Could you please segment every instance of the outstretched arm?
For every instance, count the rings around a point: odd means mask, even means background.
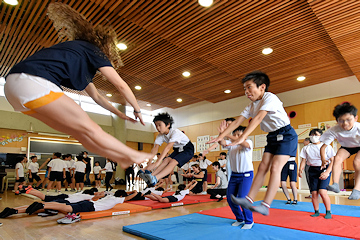
[[[135,117],[139,119],[142,124],[145,125],[143,121],[142,116],[140,112],[140,108],[134,95],[127,83],[122,79],[113,67],[111,67],[105,66],[107,67],[103,67],[99,68],[99,71],[113,84],[124,97],[129,104],[134,108],[134,113]]]
[[[224,137],[228,135],[240,125],[246,118],[243,116],[241,115],[227,127],[225,131],[221,133],[218,137],[208,142],[207,143],[207,144],[211,143],[218,142],[224,138]]]
[[[100,95],[95,86],[93,83],[89,83],[85,90],[92,99],[99,105],[104,108],[113,113],[122,119],[127,120],[133,122],[137,122],[136,120],[131,118],[127,116],[116,108],[111,104],[102,96]]]

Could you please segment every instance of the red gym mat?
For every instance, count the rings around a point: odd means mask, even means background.
[[[162,203],[150,200],[145,200],[129,201],[127,202],[136,205],[138,205],[150,207],[153,209],[168,208],[176,206],[180,206],[190,204],[195,204],[200,202],[193,200],[186,200],[186,198],[182,199],[184,200],[178,202]]]
[[[320,217],[311,217],[309,212],[275,209],[270,209],[270,216],[264,216],[260,214],[254,213],[254,222],[257,223],[292,229],[305,231],[348,238],[355,239],[360,239],[360,218],[354,217],[336,215],[332,215],[333,219],[324,219],[324,214],[321,214]],[[235,219],[235,218],[229,206],[220,208],[202,211],[198,213],[207,215],[225,218]]]
[[[188,195],[184,198],[187,200],[194,200],[200,202],[198,203],[208,202],[219,201],[216,199],[210,199],[210,195],[206,194],[208,195]],[[226,200],[227,199],[223,200],[226,201]]]
[[[123,204],[118,204],[113,207],[112,209],[101,211],[88,212],[84,212],[80,213],[81,219],[89,219],[103,217],[113,216],[137,212],[141,212],[148,211],[152,210],[151,207],[144,206],[131,204],[127,203],[121,203]]]

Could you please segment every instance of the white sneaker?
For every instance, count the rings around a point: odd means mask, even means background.
[[[240,221],[242,222],[237,221],[233,223],[232,222],[232,226],[237,227],[245,223],[245,221]]]
[[[69,224],[77,222],[81,220],[81,217],[78,215],[74,213],[68,213],[64,218],[57,220],[57,223],[62,224]]]
[[[204,191],[200,193],[203,195],[207,195],[207,193],[208,192]]]

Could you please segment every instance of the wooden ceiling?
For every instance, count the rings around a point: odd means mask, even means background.
[[[142,107],[149,110],[164,107],[176,108],[203,101],[215,103],[244,95],[241,80],[246,73],[255,70],[261,70],[267,73],[271,78],[270,92],[278,93],[354,75],[360,80],[360,1],[315,1],[311,0],[283,1],[237,1],[215,0],[213,6],[206,8],[202,7],[194,0],[64,0],[63,2],[74,8],[94,24],[111,25],[117,33],[119,41],[127,44],[128,48],[122,55],[125,66],[118,70],[120,74],[133,90]],[[0,75],[5,76],[13,65],[42,48],[52,46],[58,42],[57,34],[46,14],[46,8],[51,1],[19,0],[18,6],[11,6],[2,1],[0,5]],[[124,99],[118,94],[112,85],[100,76],[96,76],[94,82],[102,93],[112,93],[111,101],[124,103]],[[266,47],[272,47],[274,51],[271,55],[264,55],[260,52]],[[192,75],[187,78],[182,76],[182,71],[189,71]],[[305,76],[306,80],[302,82],[295,80],[300,75]],[[143,89],[139,91],[134,89],[135,85],[140,85]],[[231,89],[230,95],[223,92],[227,89]],[[180,103],[176,102],[177,97],[184,100]],[[152,107],[146,107],[146,103],[151,103]]]

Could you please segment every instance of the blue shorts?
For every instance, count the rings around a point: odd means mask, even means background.
[[[284,166],[281,173],[281,181],[287,181],[287,177],[289,176],[290,180],[290,182],[297,182],[297,165],[296,161],[288,161]]]
[[[69,204],[73,209],[72,213],[85,212],[90,212],[95,211],[94,205],[93,202],[86,200],[82,201],[76,203],[73,203]]]
[[[45,178],[48,178],[49,176],[49,171],[47,170],[46,169]]]
[[[174,151],[167,157],[174,159],[178,162],[178,166],[181,167],[185,164],[191,160],[194,154],[194,147],[191,141],[190,141],[183,147],[183,151],[179,152],[179,148],[173,148]]]
[[[291,157],[296,157],[297,152],[298,138],[298,137],[295,131],[291,126],[292,125],[288,125],[286,126],[281,128],[273,132],[270,132],[267,136],[267,144],[265,148],[264,152],[268,152],[274,155],[288,155]]]
[[[329,185],[331,173],[330,173],[328,178],[325,180],[323,180],[319,179],[320,176],[322,172],[323,172],[327,169],[324,169],[320,170],[321,167],[311,166],[310,165],[309,172],[310,191],[310,192],[314,191],[318,191],[320,189],[327,189],[325,188]]]

